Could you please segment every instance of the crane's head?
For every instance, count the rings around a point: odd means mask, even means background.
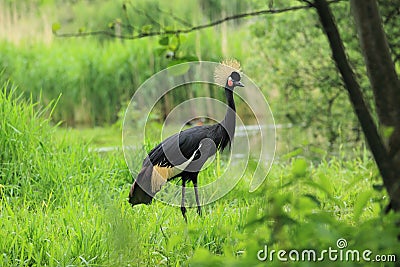
[[[237,71],[233,71],[229,77],[228,78],[226,82],[226,88],[232,88],[232,91],[235,86],[244,87],[243,83],[239,80],[241,80],[241,76],[240,75]]]
[[[229,90],[233,90],[236,87],[244,87],[243,83],[239,80],[241,80],[240,67],[240,63],[236,60],[225,60],[216,67],[214,75],[215,77],[215,82],[219,85],[224,87]]]

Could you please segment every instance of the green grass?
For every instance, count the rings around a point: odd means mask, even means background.
[[[122,138],[122,134],[121,130],[117,127],[96,127],[90,128],[86,127],[82,128],[70,128],[58,127],[55,131],[54,135],[56,140],[62,140],[66,138],[76,139],[88,144],[91,148],[112,147],[121,147]]]
[[[361,158],[345,161],[335,158],[314,165],[311,161],[298,155],[275,164],[265,183],[254,193],[248,193],[251,169],[247,170],[245,176],[231,192],[223,198],[203,208],[203,216],[199,217],[193,208],[188,211],[188,224],[184,222],[179,208],[170,206],[156,201],[152,205],[129,207],[127,197],[132,179],[126,166],[122,152],[101,154],[90,151],[89,139],[96,140],[99,130],[62,132],[56,127],[51,127],[48,118],[43,115],[51,113],[52,105],[40,109],[38,104],[23,100],[12,85],[4,85],[0,95],[0,158],[0,261],[2,266],[238,266],[282,266],[278,261],[264,263],[257,260],[257,252],[266,245],[273,249],[299,249],[314,248],[318,250],[336,248],[336,239],[345,238],[350,249],[370,249],[374,254],[391,254],[399,252],[399,243],[396,237],[400,232],[393,223],[400,217],[392,213],[385,216],[382,210],[388,202],[386,192],[372,189],[373,184],[378,189],[381,182],[374,164],[367,152]],[[365,262],[325,262],[313,263],[318,266],[365,266]],[[214,173],[214,168],[209,168],[199,176],[202,181]],[[297,266],[308,266],[312,264],[307,262],[296,262]],[[137,172],[142,160],[137,158]],[[110,131],[103,136],[113,136]]]

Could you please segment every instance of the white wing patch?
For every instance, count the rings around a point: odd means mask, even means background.
[[[200,149],[202,144],[200,144],[191,157],[186,161],[179,165],[172,167],[162,167],[158,165],[153,166],[153,169],[151,179],[151,183],[152,191],[153,193],[158,192],[161,188],[167,181],[169,179],[183,172],[188,165],[192,162],[196,154],[199,150]]]

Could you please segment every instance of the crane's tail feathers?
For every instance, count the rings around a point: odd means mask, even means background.
[[[132,186],[129,195],[129,203],[133,206],[139,204],[150,204],[152,201],[154,194],[152,195],[150,194],[151,186],[152,166],[147,166],[142,169]]]
[[[129,203],[133,206],[139,204],[150,204],[152,201],[153,197],[148,194],[135,182],[134,183],[132,186],[129,196]]]
[[[141,204],[150,204],[155,194],[159,192],[164,184],[168,181],[167,180],[175,176],[179,171],[179,169],[172,167],[162,167],[158,165],[153,166],[150,164],[145,164],[140,172],[137,177],[131,188],[129,196],[129,201],[132,205]]]

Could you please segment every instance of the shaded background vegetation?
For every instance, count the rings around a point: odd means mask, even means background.
[[[99,29],[125,33],[144,33],[162,28],[185,28],[245,11],[300,5],[299,1],[216,1],[212,0],[180,1],[118,1],[105,0],[79,1],[44,0],[40,1],[0,0],[0,66],[2,91],[0,99],[1,134],[0,139],[0,179],[1,215],[0,261],[6,265],[93,265],[124,266],[129,264],[178,266],[190,263],[196,266],[236,265],[247,266],[260,263],[254,255],[266,244],[276,249],[307,248],[325,249],[335,245],[336,239],[346,237],[351,248],[370,249],[377,253],[389,254],[398,251],[398,228],[394,227],[395,214],[382,215],[387,198],[370,154],[365,148],[364,140],[339,76],[330,58],[330,50],[315,12],[307,10],[262,16],[229,22],[216,27],[177,36],[157,36],[132,41],[116,39],[105,36],[70,38],[56,38],[52,32],[53,22],[62,27],[57,32],[85,32]],[[93,144],[85,141],[94,139],[97,146],[120,145],[120,125],[127,104],[139,85],[156,72],[174,64],[195,60],[219,61],[230,56],[240,60],[244,71],[260,88],[268,100],[278,125],[278,159],[266,183],[253,194],[248,194],[248,176],[224,199],[207,207],[203,219],[191,214],[188,226],[181,221],[179,210],[160,203],[131,210],[125,199],[132,179],[120,151],[103,154],[92,152]],[[332,6],[343,40],[367,99],[372,99],[348,3],[344,1]],[[207,85],[175,93],[163,99],[152,117],[153,127],[157,128],[169,110],[184,100],[205,94],[224,100]],[[399,72],[399,5],[391,1],[379,1],[393,56]],[[211,167],[202,176],[217,175]],[[245,106],[238,105],[239,112],[245,110]],[[154,145],[155,140],[148,140],[148,146]],[[331,261],[318,264],[331,266]],[[356,267],[363,263],[347,263]]]
[[[41,97],[46,102],[63,95],[53,115],[54,122],[63,121],[65,126],[97,126],[114,124],[120,118],[130,98],[141,83],[156,72],[170,65],[193,60],[219,61],[227,57],[234,57],[240,60],[247,75],[257,83],[268,99],[278,124],[297,126],[292,132],[303,132],[303,140],[299,140],[285,133],[283,141],[291,148],[299,144],[315,144],[329,149],[338,144],[353,146],[362,142],[359,126],[353,114],[341,81],[330,59],[330,52],[316,15],[308,10],[258,17],[230,22],[216,27],[178,36],[160,36],[132,41],[115,39],[106,36],[64,39],[54,37],[51,32],[51,21],[61,25],[60,32],[83,32],[101,29],[123,32],[144,33],[151,30],[185,28],[241,12],[265,8],[269,4],[256,1],[243,2],[207,1],[193,1],[184,4],[178,1],[171,3],[155,1],[135,1],[135,5],[127,1],[2,1],[3,23],[0,62],[4,76],[17,84],[28,96],[33,95],[34,99]],[[360,52],[347,3],[334,4],[334,10],[348,52],[356,68],[367,95],[371,98]],[[196,91],[171,95],[160,106],[159,121],[178,103],[196,96]],[[393,18],[398,10],[396,6],[383,3],[382,7],[389,36],[396,36],[397,26]],[[277,9],[294,5],[300,5],[298,1],[270,1],[271,7]],[[393,57],[399,54],[395,37],[391,37]],[[135,28],[123,26],[130,24]]]

